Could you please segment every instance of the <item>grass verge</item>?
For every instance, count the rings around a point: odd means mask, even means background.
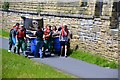
[[[0,36],[8,38],[9,36],[9,32],[6,31],[2,29],[0,29]]]
[[[6,50],[2,49],[2,77],[5,78],[75,78],[75,77],[64,73],[55,69],[52,69],[54,68],[48,66],[44,64],[41,64],[37,62],[35,62],[29,59],[22,56],[17,55],[12,53],[8,53]]]
[[[107,67],[115,69],[118,68],[118,65],[115,61],[111,62],[104,58],[100,56],[96,55],[92,55],[91,53],[83,51],[84,50],[75,50],[77,51],[71,50],[72,53],[71,53],[70,57],[78,59],[89,63],[95,64],[102,67]]]
[[[99,56],[93,55],[91,53],[83,51],[84,50],[79,50],[75,51],[71,50],[70,53],[71,54],[70,57],[78,59],[89,63],[95,64],[99,66],[105,67],[109,67],[114,69],[118,68],[118,64],[117,63],[113,61],[114,62],[109,62],[108,60],[103,58]],[[8,38],[9,36],[9,32],[4,31],[6,30],[0,29],[0,32],[3,32],[1,33],[0,34],[2,37],[7,37]]]
[[[2,53],[1,55],[2,52],[0,48],[0,79],[2,80]]]

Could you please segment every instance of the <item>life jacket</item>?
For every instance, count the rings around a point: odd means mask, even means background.
[[[68,35],[68,29],[65,31],[64,27],[62,25],[62,32],[61,33],[62,37],[67,37]]]
[[[50,38],[46,36],[49,35],[50,31],[47,27],[44,33],[45,37],[45,40],[48,40]]]
[[[25,31],[24,30],[20,30],[19,32],[18,30],[17,38],[24,38],[25,36]]]

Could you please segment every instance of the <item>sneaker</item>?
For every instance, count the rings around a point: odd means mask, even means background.
[[[8,52],[11,52],[11,50],[8,50]]]
[[[24,56],[27,56],[25,50],[23,53]]]
[[[55,54],[51,53],[51,56],[55,56]]]
[[[67,58],[67,56],[64,57]]]
[[[42,59],[43,59],[43,55],[42,57],[39,58]]]

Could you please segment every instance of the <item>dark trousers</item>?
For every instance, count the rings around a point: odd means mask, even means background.
[[[38,55],[39,54],[40,54],[40,58],[44,57],[43,56],[42,48],[44,44],[44,42],[40,40],[37,40],[36,51],[34,56],[37,57]]]
[[[24,50],[25,52],[25,42],[24,38],[19,38],[21,39],[18,39],[17,49],[17,53],[20,54],[20,47],[23,53]]]
[[[44,40],[44,50],[43,50],[45,54],[45,51],[47,48],[50,53],[51,51],[51,44],[52,40]]]

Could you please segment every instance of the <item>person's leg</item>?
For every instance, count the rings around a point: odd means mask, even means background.
[[[60,42],[61,46],[61,52],[60,56],[64,55],[63,54],[64,42],[62,41]]]
[[[19,54],[20,56],[20,49],[21,49],[23,53],[22,43],[22,39],[19,39],[18,44],[19,42],[19,49],[18,47]]]
[[[53,51],[53,39],[51,39],[50,46],[50,50],[52,54]]]
[[[47,40],[44,40],[44,50],[43,48],[44,55],[47,48]]]
[[[38,40],[36,43],[36,50],[34,56],[34,57],[38,57],[39,50],[40,42]]]
[[[20,54],[20,49],[21,43],[20,45],[20,40],[18,39],[17,51],[17,54],[21,55]]]
[[[40,41],[39,51],[40,57],[41,59],[43,56],[42,48],[43,44],[43,41]]]
[[[61,46],[61,52],[60,56],[62,56],[63,50],[63,46]]]
[[[51,40],[48,40],[48,50],[50,53],[51,55]]]
[[[49,42],[50,41],[46,40],[46,50],[47,48],[49,52]]]
[[[12,46],[14,47],[14,53],[16,53],[16,45]]]
[[[15,54],[16,52],[16,38],[14,37],[12,37],[13,46],[14,52]]]
[[[65,43],[65,57],[67,57],[67,45],[68,45],[66,40]]]
[[[44,42],[43,46],[42,51],[43,49],[43,56],[45,56],[45,52],[46,44],[44,39],[43,44]]]
[[[65,57],[67,57],[67,45],[65,45]]]
[[[11,52],[12,44],[12,40],[13,39],[9,38],[9,48],[8,52]]]
[[[25,50],[26,52],[26,45],[24,40],[21,41],[22,45],[22,51],[24,56],[27,56]]]

